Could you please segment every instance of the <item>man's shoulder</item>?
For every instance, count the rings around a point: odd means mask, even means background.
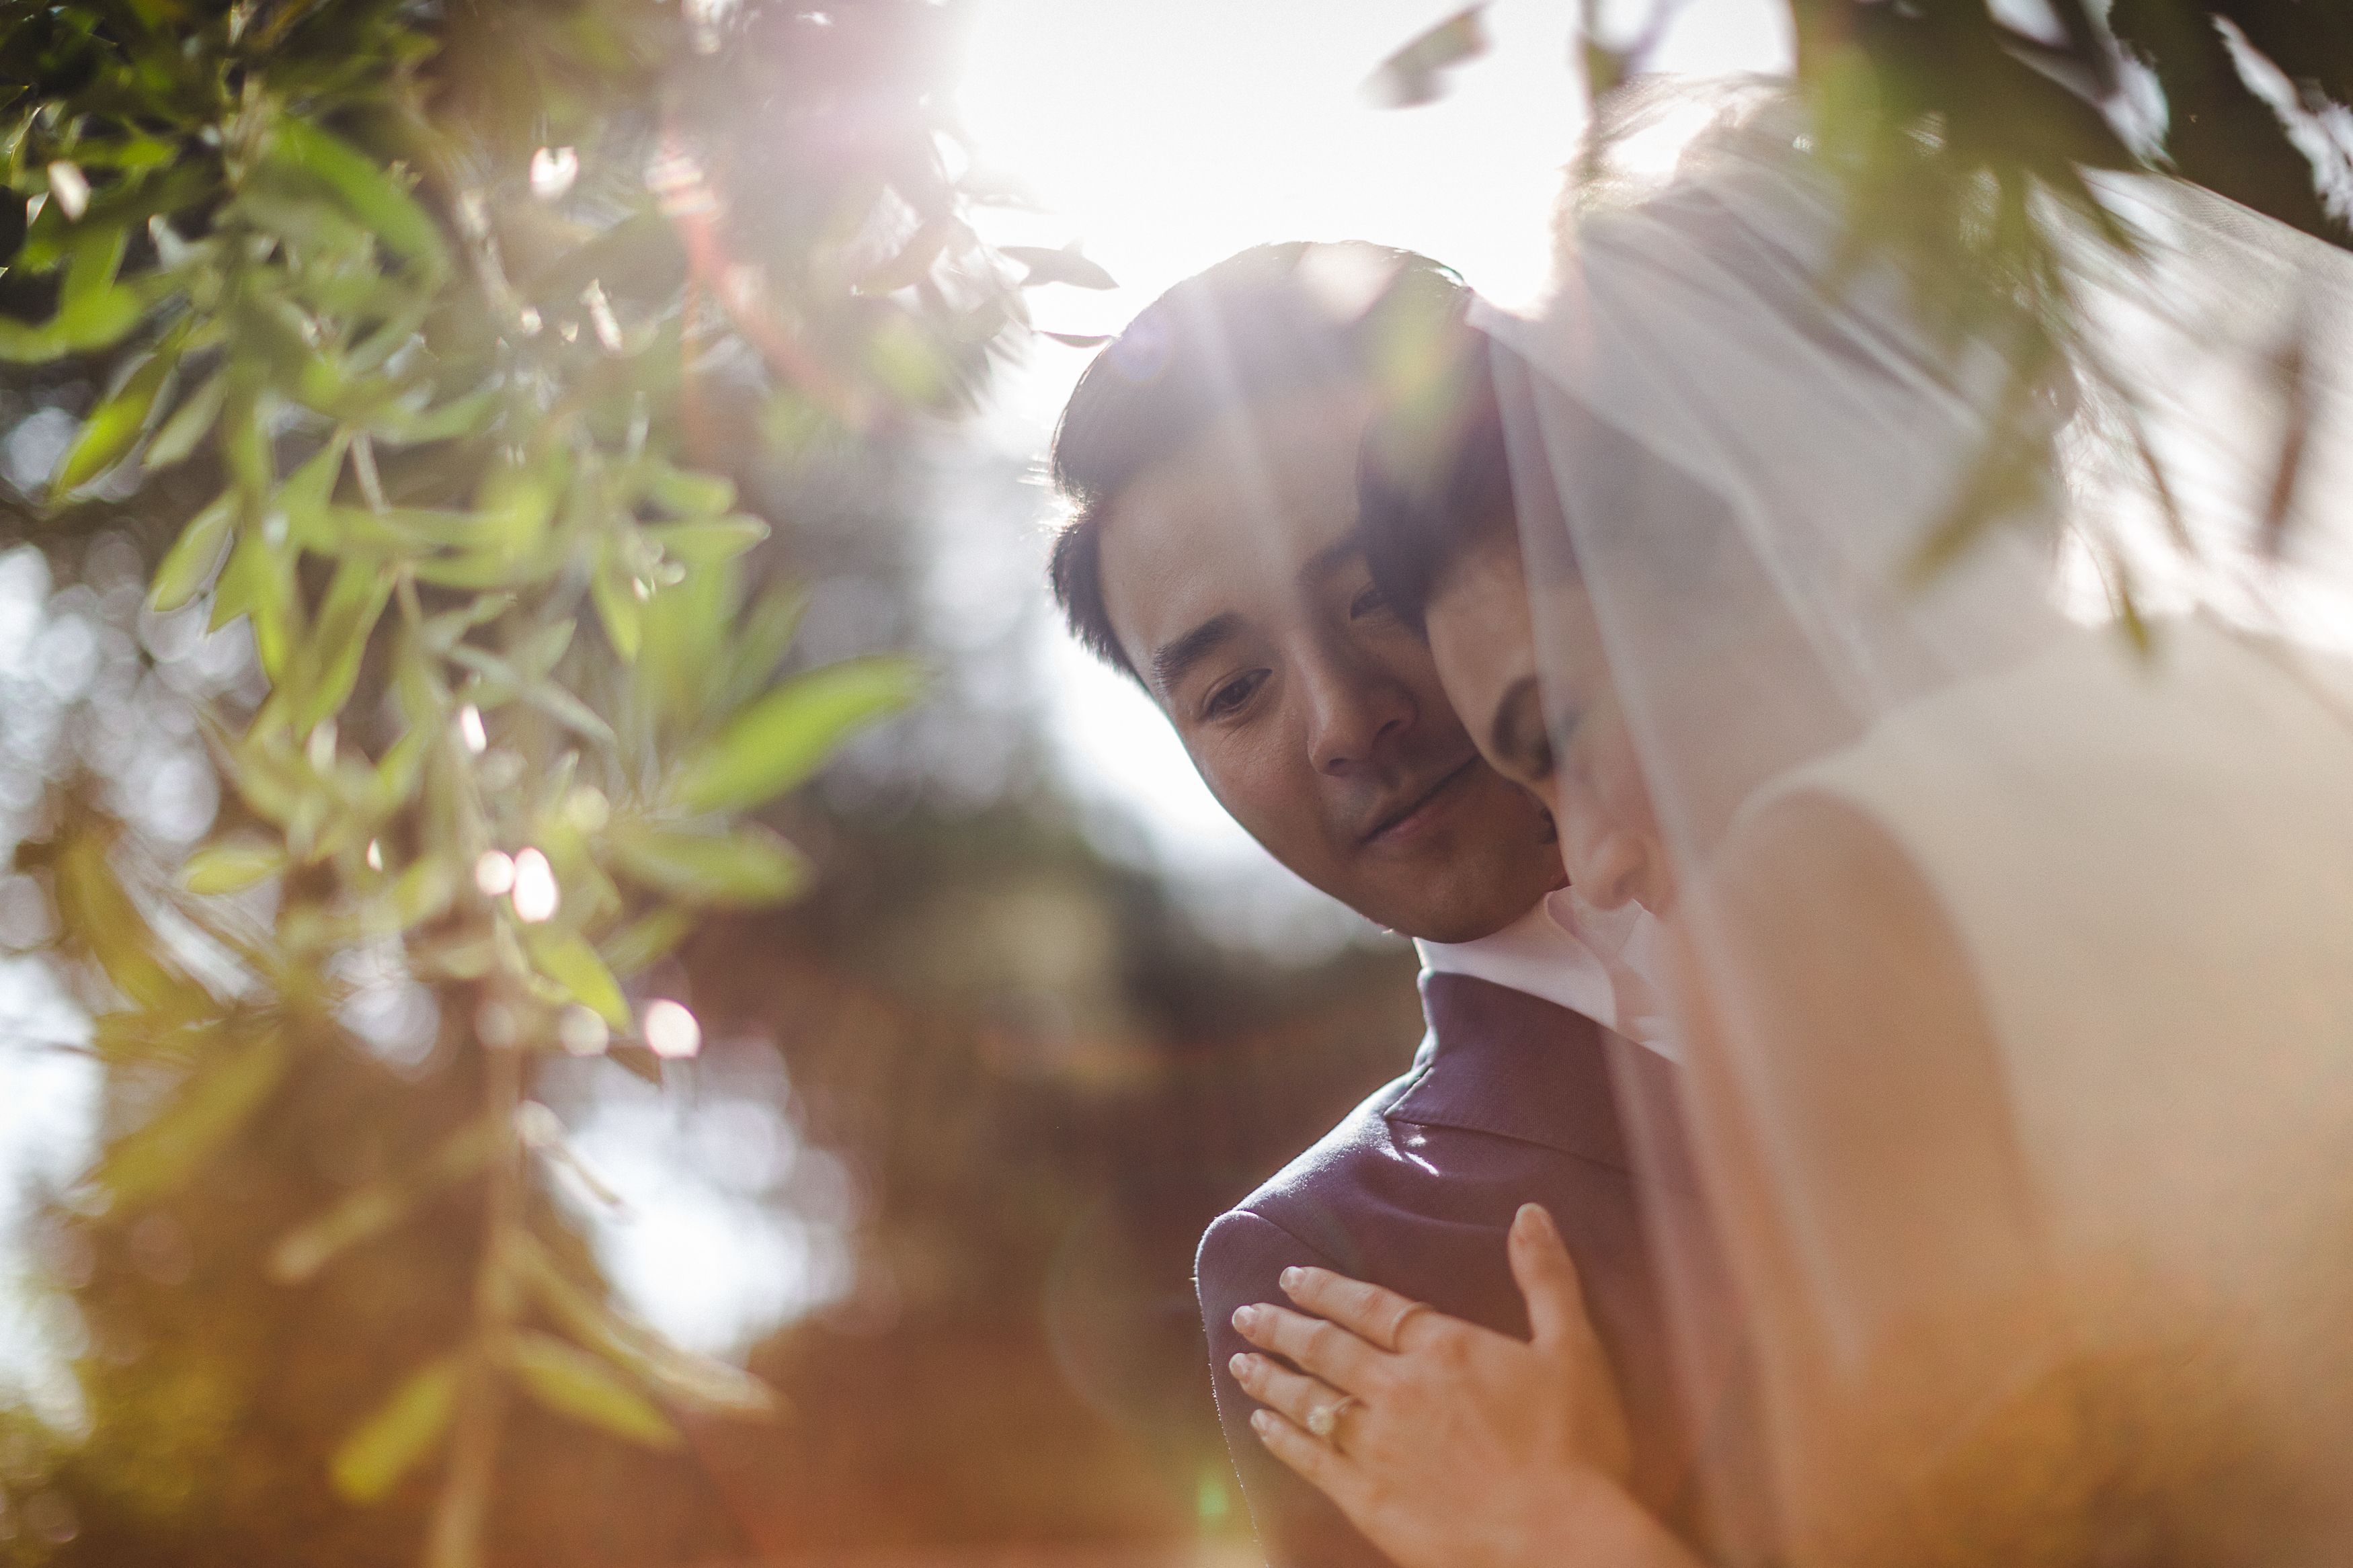
[[[1434,1246],[1443,1254],[1470,1234],[1500,1228],[1521,1202],[1535,1200],[1553,1207],[1620,1202],[1630,1177],[1598,1033],[1587,1020],[1539,1003],[1562,1021],[1554,1038],[1455,1041],[1376,1091],[1209,1227],[1201,1243],[1198,1265],[1203,1284],[1236,1272],[1252,1273],[1261,1256],[1285,1249],[1345,1271],[1360,1272],[1379,1258],[1416,1258]],[[1535,1053],[1547,1060],[1512,1060]]]
[[[1236,1208],[1254,1212],[1279,1211],[1288,1203],[1309,1195],[1349,1186],[1361,1167],[1390,1159],[1397,1142],[1397,1131],[1390,1121],[1393,1111],[1420,1086],[1446,1076],[1443,1062],[1418,1060],[1412,1068],[1373,1091],[1313,1143],[1255,1189]]]
[[[1396,1182],[1381,1179],[1383,1168],[1392,1163],[1397,1139],[1387,1112],[1430,1070],[1419,1062],[1413,1069],[1377,1089],[1308,1148],[1209,1225],[1200,1240],[1196,1261],[1197,1289],[1213,1321],[1221,1321],[1226,1310],[1242,1301],[1272,1299],[1269,1286],[1283,1267],[1308,1263],[1350,1272],[1361,1268],[1360,1243],[1368,1227],[1396,1228],[1396,1213],[1375,1218],[1384,1209],[1395,1211],[1394,1195],[1385,1201],[1376,1194]]]
[[[1199,1255],[1205,1262],[1215,1253],[1259,1238],[1263,1226],[1286,1235],[1300,1245],[1323,1252],[1335,1212],[1356,1207],[1351,1199],[1364,1191],[1366,1172],[1389,1163],[1398,1137],[1388,1118],[1391,1109],[1431,1072],[1435,1063],[1418,1062],[1412,1069],[1376,1089],[1315,1142],[1213,1223],[1203,1237]]]

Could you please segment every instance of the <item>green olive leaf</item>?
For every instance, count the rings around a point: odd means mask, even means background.
[[[91,1183],[118,1209],[134,1208],[175,1188],[243,1127],[280,1083],[292,1058],[291,1044],[274,1027],[206,1061],[195,1069],[162,1112],[114,1144],[92,1174]]]
[[[805,888],[810,873],[807,857],[781,837],[757,825],[748,825],[727,836],[662,831],[638,825],[619,825],[608,838],[618,868],[634,882],[688,901],[727,907],[756,907],[787,900]]]
[[[275,128],[277,156],[287,164],[321,181],[394,251],[438,273],[447,269],[449,258],[442,235],[428,214],[376,161],[320,126],[290,115],[280,120]]]
[[[543,1331],[522,1331],[513,1335],[508,1348],[509,1365],[527,1392],[547,1408],[641,1446],[660,1449],[678,1448],[683,1440],[676,1426],[656,1405],[620,1378],[609,1363]]]
[[[240,837],[200,848],[190,855],[178,874],[182,887],[198,895],[215,895],[238,891],[284,869],[287,860],[282,845],[274,841]]]
[[[281,1285],[303,1284],[341,1252],[396,1225],[419,1199],[477,1173],[503,1148],[508,1132],[506,1118],[484,1116],[447,1136],[414,1171],[368,1183],[342,1200],[318,1218],[282,1237],[269,1256],[268,1273]]]
[[[235,509],[233,496],[225,493],[203,509],[186,525],[176,542],[157,567],[151,587],[151,604],[159,614],[177,609],[188,603],[210,577],[231,535]]]
[[[193,393],[183,398],[149,444],[143,461],[149,471],[164,469],[185,459],[214,425],[223,405],[227,387],[226,373],[216,373]]]
[[[564,1275],[544,1245],[525,1232],[517,1234],[509,1256],[515,1268],[555,1322],[583,1345],[588,1346],[681,1405],[712,1415],[756,1419],[773,1416],[779,1405],[775,1392],[756,1376],[721,1361],[687,1352],[667,1342],[657,1332],[597,1300]]]
[[[735,558],[766,539],[770,531],[767,523],[754,517],[737,515],[704,521],[677,522],[649,526],[645,531],[670,555],[694,564],[718,564]]]
[[[443,1356],[411,1374],[386,1402],[355,1428],[336,1451],[330,1464],[330,1477],[337,1495],[355,1504],[377,1501],[440,1440],[454,1415],[460,1363],[456,1356]]]
[[[611,973],[624,976],[638,974],[671,952],[694,928],[694,917],[685,910],[670,908],[658,910],[631,923],[602,944],[602,952]]]
[[[692,812],[732,811],[758,806],[807,781],[851,731],[913,701],[925,681],[923,666],[902,656],[875,656],[821,668],[791,679],[754,703],[685,762],[672,785],[673,797]]]
[[[306,732],[321,721],[339,711],[353,691],[370,636],[387,602],[394,585],[392,571],[377,562],[354,555],[340,565],[320,606],[303,651],[314,661],[310,685],[293,709],[292,721],[297,732]]]
[[[177,363],[177,350],[162,350],[148,357],[112,395],[92,411],[73,445],[64,454],[51,480],[51,492],[61,496],[103,475],[132,449],[145,425],[162,387]]]
[[[543,925],[524,927],[524,946],[538,972],[566,990],[573,999],[596,1012],[613,1028],[626,1030],[632,1025],[628,1005],[611,973],[593,945],[579,933]]]
[[[641,646],[645,621],[644,610],[632,584],[626,581],[608,555],[591,578],[591,595],[608,643],[625,663],[634,663]]]
[[[648,463],[644,478],[645,494],[656,504],[675,517],[694,518],[714,517],[726,512],[733,505],[737,489],[733,480],[720,475],[678,468],[666,464]]]

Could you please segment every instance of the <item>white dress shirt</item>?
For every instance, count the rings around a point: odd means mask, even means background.
[[[1486,980],[1567,1007],[1671,1059],[1679,1059],[1665,999],[1664,953],[1660,925],[1649,912],[1631,901],[1615,910],[1597,910],[1567,888],[1549,894],[1514,923],[1482,939],[1453,944],[1415,940],[1425,973],[1455,973]]]

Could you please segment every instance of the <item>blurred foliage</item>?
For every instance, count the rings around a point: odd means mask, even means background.
[[[759,1416],[774,1398],[737,1370],[672,1348],[616,1310],[530,1168],[566,1157],[564,1125],[531,1088],[546,1057],[609,1055],[648,1074],[700,1043],[692,1015],[627,990],[711,909],[773,903],[805,888],[804,857],[746,814],[806,783],[846,734],[911,700],[923,677],[908,659],[876,654],[776,679],[807,595],[751,586],[741,559],[769,530],[704,463],[760,431],[789,454],[857,446],[968,407],[1021,307],[1017,287],[963,223],[962,158],[937,101],[948,12],[924,0],[856,0],[833,7],[604,0],[443,7],[391,2],[0,4],[0,171],[16,195],[0,219],[0,359],[42,406],[79,412],[37,504],[11,503],[7,531],[57,547],[128,533],[155,560],[142,623],[248,626],[262,680],[203,699],[202,732],[232,797],[220,832],[175,868],[142,850],[85,783],[67,779],[16,859],[54,907],[54,945],[102,998],[90,1047],[109,1072],[106,1149],[58,1221],[60,1243],[137,1264],[95,1276],[135,1298],[181,1253],[303,1293],[313,1331],[259,1384],[269,1352],[164,1359],[194,1375],[243,1367],[243,1390],[175,1388],[94,1350],[82,1365],[100,1434],[85,1479],[161,1529],[326,1530],[316,1475],[287,1495],[240,1495],[195,1421],[263,1411],[351,1503],[409,1495],[434,1475],[427,1562],[481,1561],[502,1463],[550,1415],[656,1452],[679,1448],[678,1412]],[[371,1409],[318,1397],[301,1356],[330,1384],[364,1357]],[[269,1173],[320,1161],[343,1152],[332,1202]],[[429,1255],[384,1245],[418,1226],[438,1233]],[[416,1550],[375,1528],[366,1561]]]
[[[2353,247],[2353,16],[2296,0],[2124,0],[2102,12],[2084,0],[2049,0],[2047,30],[2033,33],[1980,0],[1894,5],[1851,0],[1790,0],[1798,41],[1798,79],[1811,110],[1817,149],[1851,189],[1851,258],[1887,254],[1911,277],[1933,319],[1955,333],[1995,323],[2013,366],[1985,449],[1919,547],[1918,570],[1932,574],[2033,496],[2049,458],[2040,409],[2052,370],[2080,340],[2083,314],[2062,257],[2089,242],[2130,258],[2139,240],[2085,176],[2099,170],[2171,173],[2340,247]],[[2274,480],[2249,542],[2266,554],[2279,552],[2301,475],[2311,401],[2301,345],[2289,342],[2264,367],[2282,408]],[[2194,557],[2200,550],[2170,500],[2181,486],[2151,440],[2133,373],[2095,354],[2072,356],[2131,439],[2178,548]],[[2149,638],[2128,550],[2096,524],[2088,533],[2122,632],[2145,649]]]
[[[2080,179],[2085,170],[2156,168],[2169,171],[2337,245],[2353,245],[2343,118],[2353,100],[2353,15],[2305,0],[2047,0],[2047,26],[2034,31],[2010,8],[1978,0],[1788,0],[1797,47],[1797,81],[1814,110],[1821,154],[1854,176],[1859,238],[1904,245],[1956,244],[2025,264],[2028,196],[2040,188],[2077,207],[2096,205]],[[1578,46],[1590,93],[1598,100],[1645,71],[1684,0],[1653,0],[1632,38],[1604,24],[1599,0],[1584,0]],[[2333,156],[2304,133],[2301,115],[2339,143]],[[2277,102],[2266,73],[2275,73],[2291,101]],[[2135,93],[2134,74],[2145,72],[2147,94]]]
[[[2138,241],[2091,178],[2103,171],[2172,173],[2338,247],[2353,247],[2353,12],[2308,0],[2044,0],[2040,15],[1992,0],[1786,0],[1796,45],[1795,88],[1810,116],[1813,153],[1847,187],[1850,234],[1830,283],[1840,288],[1868,259],[1891,259],[1913,283],[1930,326],[1952,341],[1974,331],[2005,346],[2012,369],[1984,450],[1922,541],[1915,564],[1924,576],[1941,569],[2036,493],[2050,458],[2040,405],[2084,319],[2063,257],[2089,243],[2130,259]],[[1635,88],[1688,0],[1645,0],[1630,29],[1623,7],[1581,0],[1573,47],[1595,112],[1576,176],[1584,195],[1602,194],[1614,137],[1647,126]],[[2263,367],[2282,409],[2274,478],[2248,542],[2266,557],[2282,551],[2303,479],[2314,396],[2306,344],[2289,342]],[[1397,107],[1428,101],[1440,91],[1440,74],[1484,49],[1481,4],[1409,40],[1366,83],[1374,100]],[[2200,549],[2172,500],[2179,486],[2146,433],[2143,406],[2128,376],[2096,355],[2075,355],[2143,464],[2176,548],[2195,558]],[[2126,549],[2095,527],[2088,536],[2123,632],[2145,647],[2148,637]]]

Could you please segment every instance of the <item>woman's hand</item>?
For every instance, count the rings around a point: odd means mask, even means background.
[[[1691,1564],[1693,1559],[1623,1489],[1631,1448],[1613,1376],[1584,1310],[1574,1265],[1544,1209],[1531,1204],[1519,1210],[1508,1236],[1509,1262],[1526,1300],[1534,1338],[1529,1343],[1453,1319],[1380,1288],[1312,1268],[1285,1270],[1282,1289],[1314,1318],[1272,1306],[1247,1306],[1235,1312],[1235,1326],[1250,1342],[1290,1359],[1305,1375],[1258,1353],[1237,1355],[1232,1368],[1242,1387],[1269,1408],[1252,1415],[1253,1428],[1272,1452],[1332,1498],[1364,1534],[1404,1568],[1493,1568]]]

